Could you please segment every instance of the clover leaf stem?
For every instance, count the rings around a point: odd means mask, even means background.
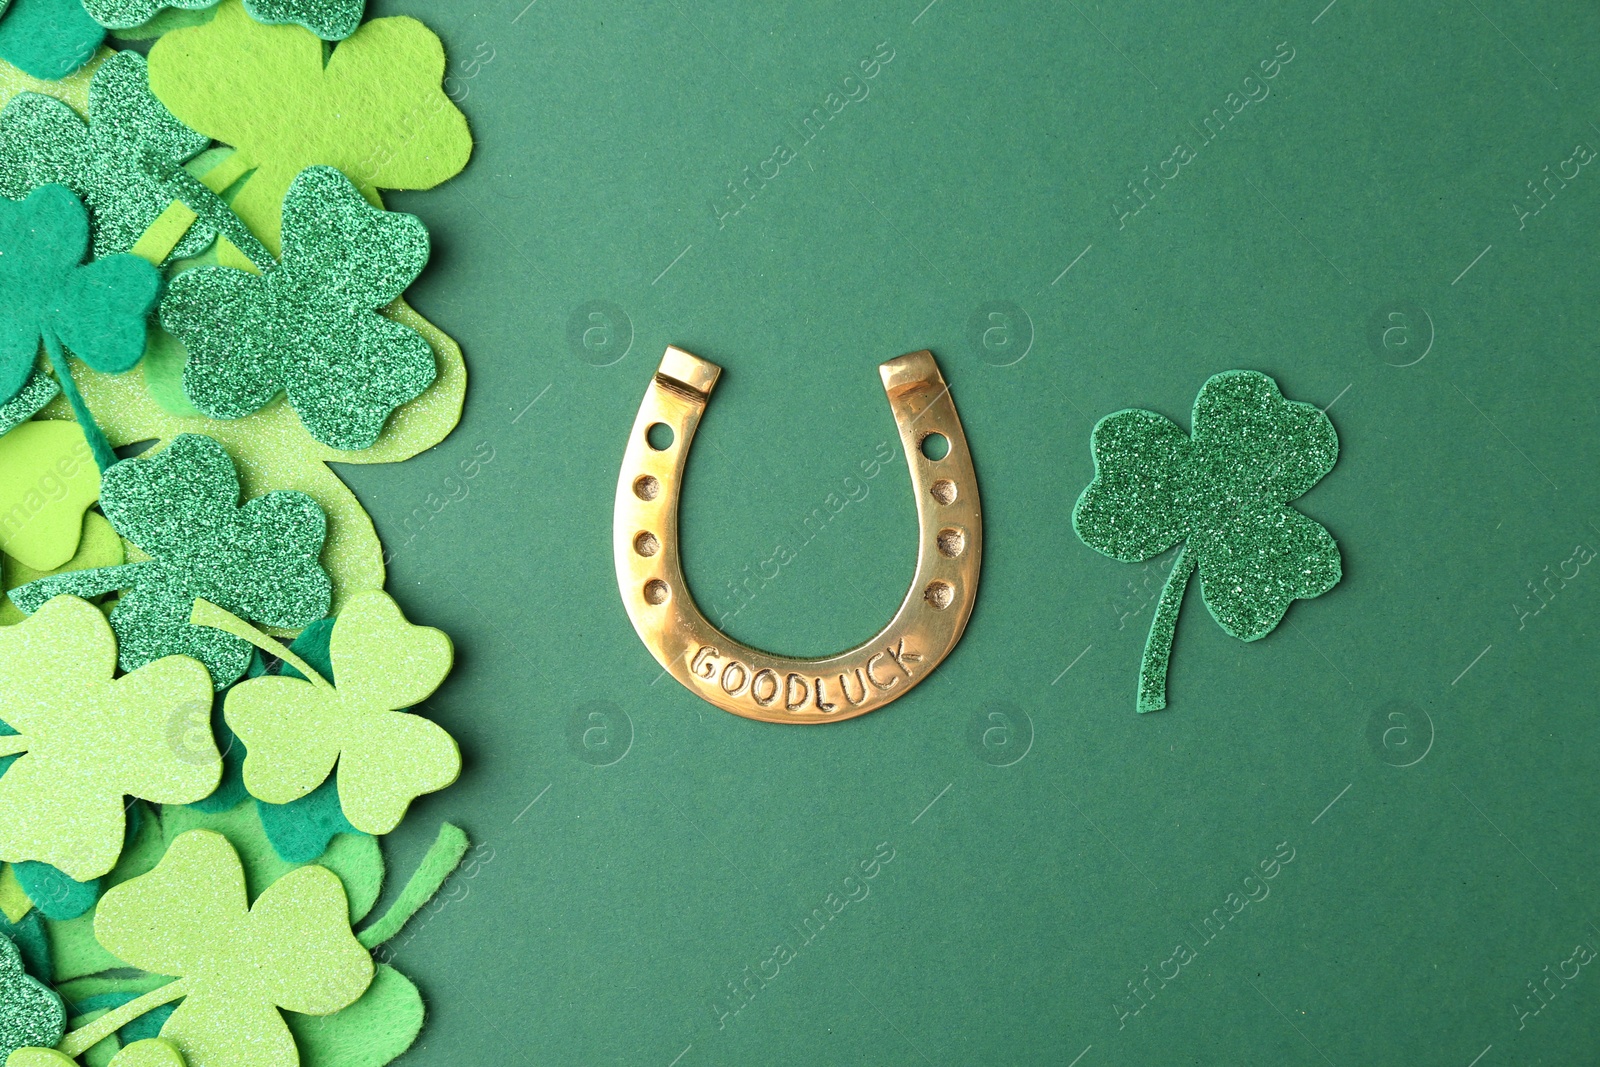
[[[467,850],[469,843],[465,833],[453,824],[442,823],[436,840],[386,913],[357,934],[358,941],[367,949],[376,949],[394,937],[423,906],[435,896],[460,863]]]
[[[287,647],[225,609],[203,598],[196,598],[190,619],[191,624],[221,630],[248,642],[267,654],[289,663],[314,685],[331,691],[333,687],[327,680]]]
[[[140,574],[154,566],[152,560],[62,573],[44,577],[12,590],[8,594],[13,603],[23,612],[30,615],[56,596],[67,594],[89,599],[132,587],[138,583]]]
[[[1186,542],[1173,565],[1154,613],[1141,664],[1137,709],[1140,713],[1161,710],[1166,706],[1166,679],[1177,618],[1188,582],[1196,566],[1197,558]]]
[[[56,1047],[58,1051],[69,1057],[76,1057],[106,1038],[126,1024],[156,1008],[188,995],[191,984],[189,978],[179,978],[108,1012],[81,1028],[66,1035]]]
[[[99,469],[103,472],[118,460],[103,433],[95,422],[74,381],[61,343],[52,330],[46,328],[43,332],[44,344],[62,390],[66,395],[75,417],[85,436]]]

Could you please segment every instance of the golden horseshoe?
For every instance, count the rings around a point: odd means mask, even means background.
[[[697,608],[685,584],[679,552],[678,509],[687,452],[721,368],[670,346],[644,397],[624,457],[614,504],[614,557],[622,599],[636,631],[659,663],[692,692],[722,709],[747,718],[776,723],[819,723],[841,721],[871,712],[900,697],[930,674],[959,642],[973,608],[980,572],[982,529],[978,487],[966,439],[949,390],[930,351],[915,352],[881,364],[879,369],[915,488],[919,530],[918,560],[911,587],[895,616],[879,634],[852,649],[824,658],[789,658],[756,650],[718,631]],[[923,440],[937,433],[948,441],[948,453],[938,461],[924,457]],[[673,443],[659,450],[649,440],[650,429],[660,422],[673,430]]]

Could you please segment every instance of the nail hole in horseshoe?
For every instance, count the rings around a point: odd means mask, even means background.
[[[675,438],[674,430],[668,425],[662,422],[656,422],[649,426],[646,433],[646,441],[654,451],[665,451],[673,445]]]
[[[660,548],[659,539],[651,532],[645,531],[637,534],[633,542],[636,553],[643,557],[650,557],[656,555]]]
[[[926,601],[937,610],[943,610],[951,604],[954,598],[954,590],[951,584],[943,580],[935,580],[927,586],[924,596]]]
[[[950,446],[948,438],[943,434],[936,432],[930,432],[921,437],[921,451],[925,458],[935,462],[943,459],[949,454]]]
[[[940,479],[932,483],[929,489],[930,493],[936,501],[943,505],[953,504],[957,497],[957,489],[955,483],[947,479]]]
[[[645,475],[636,479],[633,484],[633,491],[636,497],[643,501],[652,501],[660,494],[660,483],[656,477],[649,475]]]
[[[936,539],[937,546],[941,554],[950,559],[956,558],[964,552],[966,545],[966,536],[962,530],[952,527],[946,527],[939,532]]]
[[[660,579],[653,579],[645,584],[643,592],[647,602],[653,605],[660,605],[666,602],[669,596],[669,587],[666,582]]]

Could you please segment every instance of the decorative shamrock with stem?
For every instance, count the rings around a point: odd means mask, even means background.
[[[1188,580],[1198,566],[1204,601],[1224,631],[1247,642],[1259,639],[1276,627],[1293,599],[1315,597],[1330,590],[1341,578],[1341,553],[1327,529],[1286,504],[1309,490],[1333,468],[1338,452],[1337,436],[1327,416],[1313,405],[1285,400],[1272,378],[1255,371],[1229,371],[1212,376],[1203,386],[1194,405],[1191,437],[1164,416],[1145,410],[1123,410],[1102,418],[1091,433],[1096,476],[1077,501],[1072,525],[1089,547],[1124,563],[1146,560],[1183,541],[1155,611],[1141,667],[1137,707],[1141,713],[1165,707],[1166,674],[1176,620]]]
[[[313,33],[296,28],[264,26],[249,17],[239,0],[224,0],[209,24],[167,32],[150,51],[150,87],[173,114],[191,128],[237,150],[206,179],[216,189],[244,178],[230,206],[274,255],[280,248],[280,217],[288,187],[301,171],[315,165],[333,166],[351,177],[375,204],[378,189],[428,189],[458,173],[466,164],[473,145],[465,118],[442,89],[447,64],[439,38],[423,24],[406,16],[369,20],[330,52]]]
[[[144,352],[149,312],[160,288],[160,275],[150,263],[131,255],[115,255],[83,264],[89,243],[88,215],[79,200],[63,185],[43,185],[19,203],[0,199],[0,400],[9,400],[23,388],[33,371],[41,340],[102,470],[116,460],[74,385],[62,344],[91,367],[104,373],[120,373],[134,366]]]
[[[182,167],[210,144],[208,138],[185,127],[149,92],[146,61],[135,51],[120,51],[100,62],[89,85],[87,124],[71,106],[53,97],[31,92],[17,93],[0,112],[0,194],[17,199],[45,183],[64,184],[83,200],[92,213],[94,253],[97,257],[136,250],[154,262],[197,255],[211,242],[219,227],[263,264],[272,260],[220,200]]]
[[[0,776],[0,860],[47,862],[80,882],[110,872],[124,845],[125,795],[176,805],[200,800],[214,790],[221,776],[221,757],[208,736],[204,745],[181,750],[173,742],[172,724],[185,722],[191,708],[210,709],[212,682],[200,662],[181,656],[164,658],[114,680],[118,649],[111,628],[97,606],[67,595],[50,601],[24,623],[0,629],[0,703],[12,734],[0,737],[0,754],[25,753]]]
[[[95,913],[94,935],[105,948],[127,964],[177,979],[68,1034],[57,1047],[66,1055],[77,1056],[131,1020],[181,997],[183,1002],[161,1028],[161,1036],[180,1051],[189,1067],[292,1067],[299,1062],[298,1050],[279,1009],[312,1015],[330,1015],[355,1002],[373,981],[374,959],[350,931],[346,893],[337,876],[321,865],[296,868],[273,883],[250,905],[241,861],[225,836],[207,830],[193,830],[176,838],[154,870],[109,889]]]
[[[247,748],[243,782],[252,795],[271,804],[288,804],[318,789],[338,765],[338,796],[345,816],[356,829],[379,835],[395,829],[414,797],[450,786],[460,774],[460,752],[451,736],[427,718],[401,710],[426,700],[449,673],[453,656],[450,640],[441,630],[409,624],[392,598],[378,589],[355,594],[338,616],[330,640],[330,655],[339,682],[336,688],[296,655],[230,614],[202,600],[195,604],[193,622],[233,633],[293,665],[306,680],[270,674],[240,682],[226,696],[225,719]]]
[[[244,10],[256,21],[265,24],[293,23],[304,27],[325,41],[337,41],[347,37],[360,25],[365,0],[244,0]],[[127,29],[139,26],[151,19],[164,7],[185,10],[202,10],[215,6],[219,0],[81,0],[90,17],[106,28]]]
[[[120,644],[120,664],[128,672],[169,654],[191,655],[206,666],[217,689],[224,689],[244,673],[252,653],[249,643],[221,631],[189,625],[194,599],[203,597],[264,625],[297,630],[327,615],[332,586],[319,561],[327,526],[321,509],[305,493],[279,490],[240,504],[240,484],[233,463],[219,444],[203,435],[183,434],[161,451],[117,463],[103,474],[100,507],[120,535],[152,558],[111,568],[70,572],[39,579],[10,592],[12,602],[28,614],[61,592],[87,597],[124,589],[109,618]]]
[[[0,934],[0,1062],[4,1062],[18,1049],[30,1046],[52,1046],[62,1038],[65,1024],[65,1009],[59,995],[25,972],[18,946],[7,936]]]
[[[184,391],[197,408],[214,418],[235,419],[255,412],[283,390],[308,431],[319,441],[341,449],[371,447],[394,409],[421,394],[437,376],[432,349],[419,333],[376,312],[401,294],[426,264],[430,247],[426,228],[413,216],[374,209],[338,170],[315,166],[297,176],[284,201],[283,261],[260,276],[228,267],[199,268],[179,274],[161,303],[162,324],[188,347],[189,359],[183,373]]]

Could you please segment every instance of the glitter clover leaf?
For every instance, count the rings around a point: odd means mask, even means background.
[[[150,51],[151,88],[173,114],[191,127],[237,150],[218,170],[242,182],[230,207],[275,255],[279,250],[282,207],[289,185],[302,170],[315,165],[333,166],[351,177],[375,204],[378,189],[429,189],[460,172],[471,153],[472,141],[465,117],[444,92],[445,54],[438,37],[422,23],[402,16],[370,20],[330,51],[310,32],[298,28],[264,26],[250,18],[238,0],[225,0],[207,24],[167,32]]]
[[[108,890],[95,913],[94,935],[105,948],[127,964],[177,980],[69,1035],[58,1047],[68,1055],[78,1054],[107,1036],[136,1010],[140,1013],[182,997],[183,1001],[162,1027],[160,1037],[178,1048],[189,1067],[293,1067],[301,1058],[280,1010],[320,1016],[330,1015],[357,1001],[373,981],[375,961],[350,931],[346,893],[338,877],[324,866],[300,866],[275,881],[250,905],[240,858],[225,836],[198,829],[178,836],[153,870]]]
[[[460,756],[455,742],[441,727],[421,716],[402,710],[427,699],[449,673],[453,656],[450,640],[441,630],[409,624],[392,598],[380,590],[368,590],[353,596],[337,618],[330,638],[330,656],[339,684],[332,685],[305,662],[234,617],[204,602],[196,603],[194,621],[235,633],[293,665],[303,678],[269,674],[239,682],[226,696],[225,721],[245,745],[244,782],[250,794],[270,804],[288,804],[312,793],[338,768],[337,789],[344,815],[356,829],[376,835],[392,832],[415,797],[450,786],[460,773]]]
[[[359,26],[366,0],[244,0],[244,9],[255,21],[265,24],[294,24],[306,28],[323,40],[336,41],[346,38]],[[128,29],[143,25],[164,8],[196,11],[214,7],[219,0],[82,0],[83,6],[94,20],[108,29]]]
[[[1096,476],[1078,499],[1073,515],[1074,529],[1087,546],[1124,563],[1149,559],[1184,541],[1156,607],[1141,667],[1137,710],[1150,712],[1166,706],[1166,673],[1177,616],[1189,578],[1198,567],[1204,602],[1224,631],[1244,641],[1256,641],[1275,628],[1294,599],[1321,596],[1338,582],[1342,573],[1339,549],[1326,528],[1286,504],[1309,490],[1333,468],[1338,452],[1338,439],[1329,418],[1313,405],[1285,400],[1272,378],[1254,371],[1228,371],[1209,378],[1194,403],[1191,436],[1160,414],[1142,410],[1123,410],[1102,418],[1091,433]]]
[[[162,326],[185,344],[190,356],[182,374],[185,393],[197,409],[214,418],[235,419],[254,413],[283,391],[309,433],[322,443],[341,449],[363,449],[374,444],[393,410],[423,393],[437,376],[432,348],[420,334],[376,311],[397,298],[425,266],[430,248],[426,228],[413,216],[374,209],[337,169],[313,166],[297,177],[284,201],[283,261],[262,276],[222,266],[187,270],[172,281],[161,307]]]
[[[208,147],[210,139],[185,127],[150,93],[146,60],[135,51],[120,51],[101,62],[90,82],[86,123],[69,104],[50,96],[29,92],[17,93],[0,112],[0,195],[16,198],[45,183],[63,184],[85,201],[94,216],[94,251],[98,257],[128,251],[175,200],[181,200],[207,218],[191,226],[171,250],[172,259],[197,255],[215,238],[215,222],[227,214],[225,206],[181,166]]]
[[[0,777],[0,860],[47,862],[78,882],[101,877],[113,868],[124,846],[126,795],[175,805],[200,800],[215,788],[221,776],[221,757],[208,737],[205,745],[181,750],[170,738],[172,723],[185,723],[190,708],[210,708],[213,686],[202,664],[183,656],[166,657],[116,679],[117,645],[110,625],[96,606],[65,595],[48,602],[22,624],[0,629],[0,706],[13,733],[0,738],[0,755],[23,754]]]
[[[4,1062],[18,1049],[33,1046],[52,1046],[62,1039],[66,1021],[64,1004],[57,994],[25,971],[18,947],[9,936],[0,935],[0,1062]]]
[[[105,30],[88,16],[79,0],[11,0],[10,4],[0,3],[0,58],[38,79],[54,81],[65,78],[85,65],[95,54],[105,38]]]
[[[128,672],[169,654],[189,655],[205,664],[217,689],[225,688],[245,673],[252,653],[249,643],[221,631],[189,625],[194,599],[202,597],[263,625],[297,630],[327,615],[332,585],[319,560],[327,528],[323,512],[310,497],[297,491],[274,491],[240,504],[240,483],[232,461],[219,443],[203,435],[183,434],[155,454],[122,461],[102,474],[101,509],[120,535],[152,558],[111,568],[70,572],[37,580],[10,592],[12,602],[26,614],[37,610],[48,599],[63,592],[86,597],[124,589],[109,617],[120,644],[120,664]]]

